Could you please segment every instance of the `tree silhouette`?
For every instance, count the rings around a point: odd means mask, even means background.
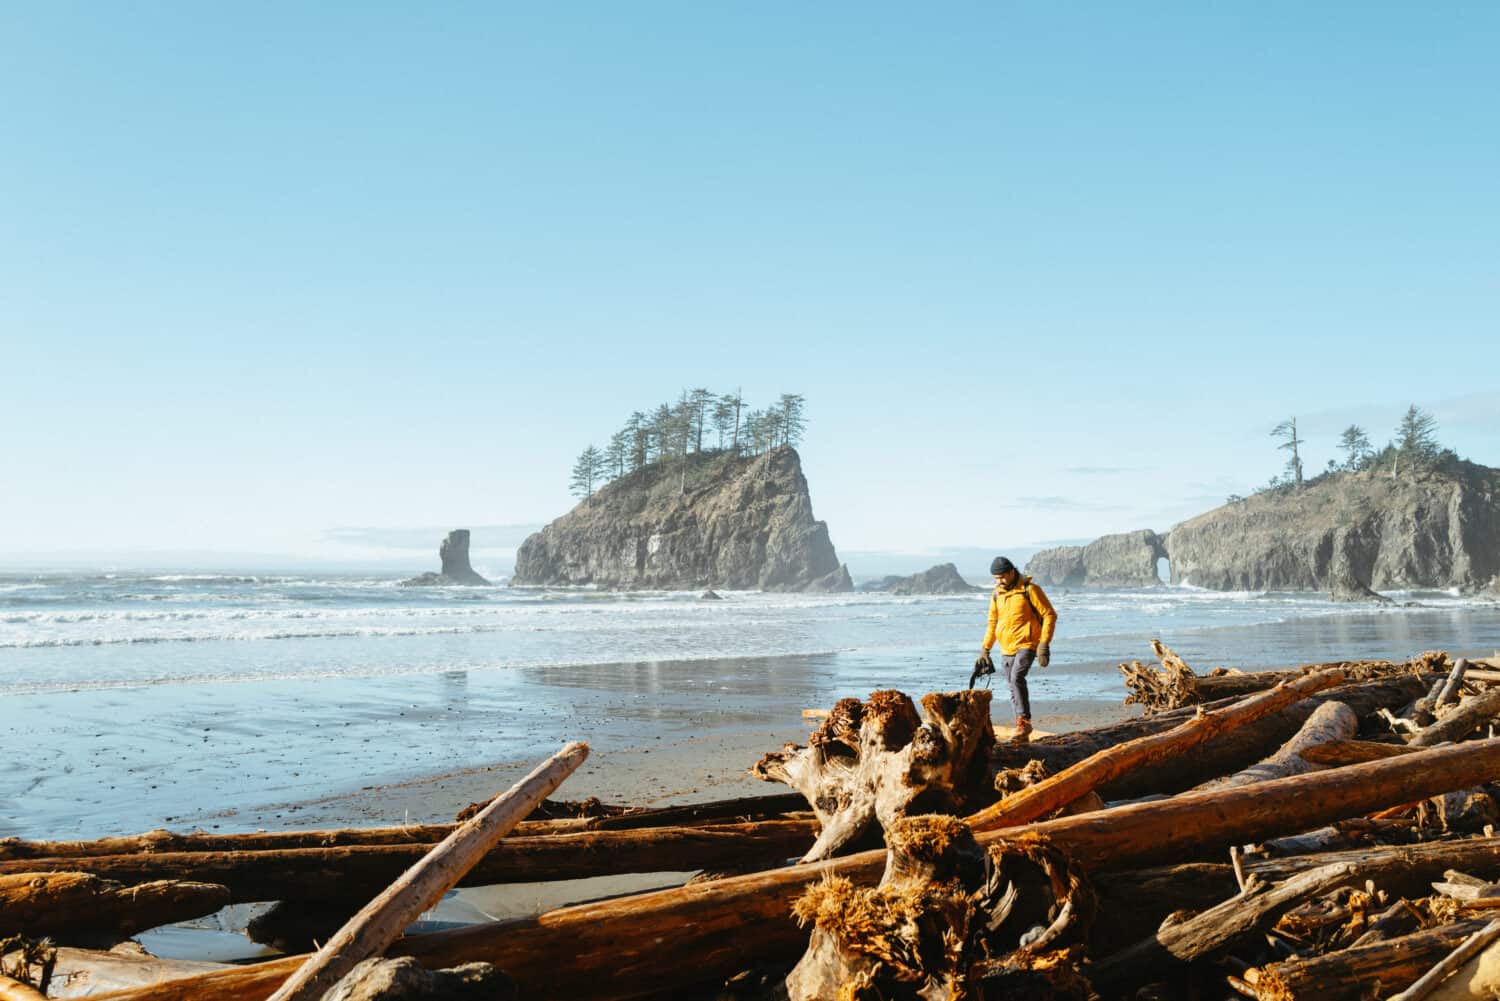
[[[694,441],[694,452],[702,452],[703,436],[705,426],[709,419],[715,399],[714,395],[707,388],[695,388],[688,396],[688,402],[690,409],[690,419]]]
[[[777,409],[778,416],[777,421],[781,444],[794,446],[799,444],[806,429],[805,410],[805,397],[794,394],[782,394],[779,399]]]
[[[1416,474],[1427,470],[1438,456],[1440,449],[1436,439],[1437,422],[1431,415],[1412,403],[1398,425],[1396,442],[1397,462],[1404,458],[1413,478]],[[1396,471],[1393,466],[1393,477]]]
[[[1293,483],[1300,486],[1303,481],[1303,470],[1299,448],[1306,441],[1298,437],[1296,417],[1292,417],[1276,426],[1270,433],[1272,437],[1280,439],[1283,443],[1277,448],[1291,451],[1291,456],[1288,460],[1286,467]]]
[[[594,490],[594,484],[599,478],[604,467],[604,456],[592,443],[578,457],[573,468],[570,488],[576,496],[591,497]]]
[[[1361,469],[1371,451],[1370,441],[1363,429],[1356,425],[1351,425],[1343,431],[1340,439],[1339,448],[1346,453],[1346,458],[1342,468],[1350,471]]]

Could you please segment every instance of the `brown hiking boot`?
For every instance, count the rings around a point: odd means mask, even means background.
[[[1018,717],[1016,723],[1015,733],[1011,740],[1014,742],[1027,742],[1033,730],[1033,727],[1030,719],[1025,717]]]

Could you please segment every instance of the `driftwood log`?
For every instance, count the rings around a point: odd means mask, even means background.
[[[483,856],[584,762],[590,752],[587,743],[570,742],[501,795],[491,801],[405,872],[350,920],[275,991],[271,1001],[317,1001],[364,960],[381,955],[422,913],[435,905]]]
[[[1112,991],[1128,984],[1140,984],[1178,972],[1181,966],[1217,952],[1274,923],[1283,912],[1300,903],[1362,878],[1357,867],[1349,863],[1333,863],[1304,872],[1274,886],[1254,880],[1242,893],[1183,922],[1160,928],[1156,933],[1090,967],[1089,980],[1100,991]]]
[[[1204,911],[1239,892],[1231,864],[1196,862],[1097,874],[1093,876],[1101,903],[1091,940],[1092,951],[1100,956],[1115,952],[1138,940],[1141,925],[1154,926],[1175,910]],[[1392,894],[1418,898],[1430,892],[1430,884],[1455,868],[1500,881],[1500,837],[1477,837],[1458,840],[1341,850],[1281,858],[1248,858],[1242,863],[1246,878],[1268,884],[1281,884],[1311,870],[1328,865],[1351,864]],[[1390,920],[1388,938],[1413,930],[1402,921],[1416,920],[1407,913],[1407,918]]]
[[[1449,670],[1447,654],[1432,652],[1408,662],[1374,661],[1345,661],[1308,665],[1294,670],[1245,672],[1220,669],[1208,675],[1197,675],[1184,660],[1159,640],[1151,640],[1151,647],[1161,664],[1160,670],[1135,661],[1118,665],[1129,693],[1125,705],[1139,704],[1148,715],[1223,698],[1239,698],[1309,673],[1335,668],[1343,669],[1351,679],[1370,679],[1414,672],[1425,673]]]
[[[723,868],[754,859],[770,866],[802,854],[817,834],[814,820],[715,826],[592,832],[529,838],[508,838],[498,845],[463,879],[462,886],[568,879],[610,874]],[[228,886],[232,901],[369,899],[433,848],[425,843],[237,852],[169,852],[0,862],[0,873],[85,870],[126,885],[164,879],[198,879]]]
[[[886,831],[898,817],[930,813],[967,813],[995,798],[988,766],[989,752],[995,741],[989,716],[991,691],[980,689],[951,693],[930,693],[922,697],[923,720],[909,697],[899,691],[876,691],[864,702],[851,698],[839,700],[805,747],[789,743],[782,751],[765,754],[750,771],[761,780],[783,782],[807,797],[823,829],[802,860],[808,862],[829,858],[877,823]]]
[[[1197,716],[1164,733],[1142,737],[1096,753],[1088,759],[977,812],[967,819],[976,830],[996,829],[1027,823],[1068,805],[1128,773],[1152,762],[1186,755],[1193,748],[1345,681],[1342,671],[1336,669],[1307,675],[1284,683],[1271,690],[1254,694],[1227,707]]]
[[[1417,1001],[1441,995],[1453,1001],[1487,1001],[1496,997],[1496,989],[1500,987],[1500,980],[1495,979],[1495,967],[1492,961],[1484,973],[1480,973],[1479,957],[1500,937],[1500,920],[1492,920],[1485,927],[1475,932],[1404,991],[1393,997],[1390,1001]],[[1466,976],[1459,976],[1460,970],[1469,966]]]
[[[431,845],[440,842],[456,829],[457,823],[377,828],[264,832],[237,834],[177,833],[159,829],[133,836],[81,841],[39,841],[10,838],[0,839],[0,862],[25,859],[169,852],[231,852],[403,844]],[[601,816],[524,821],[511,833],[518,838],[598,831],[632,830],[656,827],[692,827],[775,819],[799,819],[806,816],[806,801],[797,793],[770,796],[748,797],[661,808],[630,808],[605,804]]]
[[[516,996],[515,984],[502,972],[487,964],[474,963],[448,970],[429,971],[407,956],[397,959],[370,959],[359,964],[323,997],[321,1001],[512,1001]]]
[[[1455,708],[1413,736],[1409,742],[1413,747],[1430,747],[1444,742],[1464,739],[1476,729],[1500,716],[1500,686],[1464,700]]]
[[[1251,784],[1276,778],[1282,778],[1315,770],[1318,766],[1307,760],[1302,753],[1306,749],[1336,741],[1346,741],[1352,739],[1358,731],[1360,722],[1354,712],[1341,702],[1329,701],[1318,706],[1294,736],[1271,756],[1231,775],[1203,783],[1199,788],[1220,788]]]
[[[1334,767],[1382,759],[1408,753],[1414,749],[1405,744],[1393,744],[1374,741],[1356,740],[1342,740],[1304,747],[1299,753],[1305,761],[1318,766]]]
[[[1249,971],[1244,978],[1262,1001],[1352,1001],[1373,996],[1384,997],[1412,983],[1471,935],[1485,926],[1485,920],[1470,920],[1441,926],[1396,938],[1354,947],[1307,959],[1293,959]]]
[[[1256,763],[1290,739],[1319,705],[1327,701],[1341,701],[1363,718],[1380,708],[1403,705],[1423,693],[1430,678],[1402,675],[1346,684],[1313,695],[1257,721],[1221,735],[1187,755],[1170,756],[1127,773],[1098,790],[1106,800],[1125,800],[1156,793],[1173,793],[1192,788],[1212,776],[1228,774]],[[1025,745],[998,745],[992,757],[996,769],[1022,767],[1033,759],[1040,760],[1049,772],[1055,774],[1093,754],[1133,737],[1125,726],[1102,728],[1098,737],[1077,737],[1067,741],[1052,737]],[[1166,731],[1195,716],[1199,709],[1191,707],[1137,722],[1136,736]],[[1234,704],[1235,700],[1221,701],[1201,707],[1206,711]]]
[[[129,887],[88,873],[63,871],[59,872],[34,872],[0,875],[0,937],[23,933],[32,937],[48,936],[67,943],[94,939],[103,934],[119,940],[148,929],[212,914],[230,902],[230,892],[225,886],[203,882],[155,881]]]
[[[208,962],[164,959],[150,955],[134,941],[120,943],[107,951],[62,946],[56,950],[55,962],[47,994],[53,998],[69,998],[92,997],[112,991],[135,989],[168,980],[194,976],[216,970],[231,969],[227,964]]]
[[[402,939],[392,950],[414,956],[429,966],[450,966],[472,961],[492,962],[515,978],[523,994],[556,998],[624,998],[710,980],[762,963],[793,958],[807,943],[788,916],[792,902],[813,882],[835,874],[861,884],[875,881],[886,855],[880,851],[556,910],[539,916]],[[1339,819],[1469,786],[1500,769],[1500,739],[1424,750],[1410,755],[1220,791],[1210,791],[976,835],[980,845],[1003,844],[1039,836],[1089,870],[1114,871],[1180,859],[1191,852],[1306,830]],[[260,1001],[302,961],[294,957],[154,986],[148,991],[111,994],[111,1001]]]

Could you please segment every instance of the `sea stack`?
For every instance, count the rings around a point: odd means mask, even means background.
[[[795,448],[784,446],[754,457],[705,452],[645,466],[609,483],[523,543],[517,554],[513,585],[592,585],[600,588],[698,590],[709,588],[841,592],[854,589],[846,567],[839,562],[825,523],[814,519],[807,483]]]
[[[477,586],[489,585],[489,581],[473,570],[469,559],[470,533],[468,529],[458,529],[450,532],[440,545],[441,572],[437,573],[429,572],[402,582],[402,586],[450,586],[454,585]]]

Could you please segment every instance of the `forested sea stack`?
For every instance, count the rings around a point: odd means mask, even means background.
[[[783,446],[755,456],[700,452],[642,466],[597,490],[566,515],[529,537],[518,550],[513,585],[593,585],[613,589],[696,589],[704,587],[780,591],[849,591],[853,586],[846,567],[840,564],[824,522],[814,520],[807,483],[795,448]]]

